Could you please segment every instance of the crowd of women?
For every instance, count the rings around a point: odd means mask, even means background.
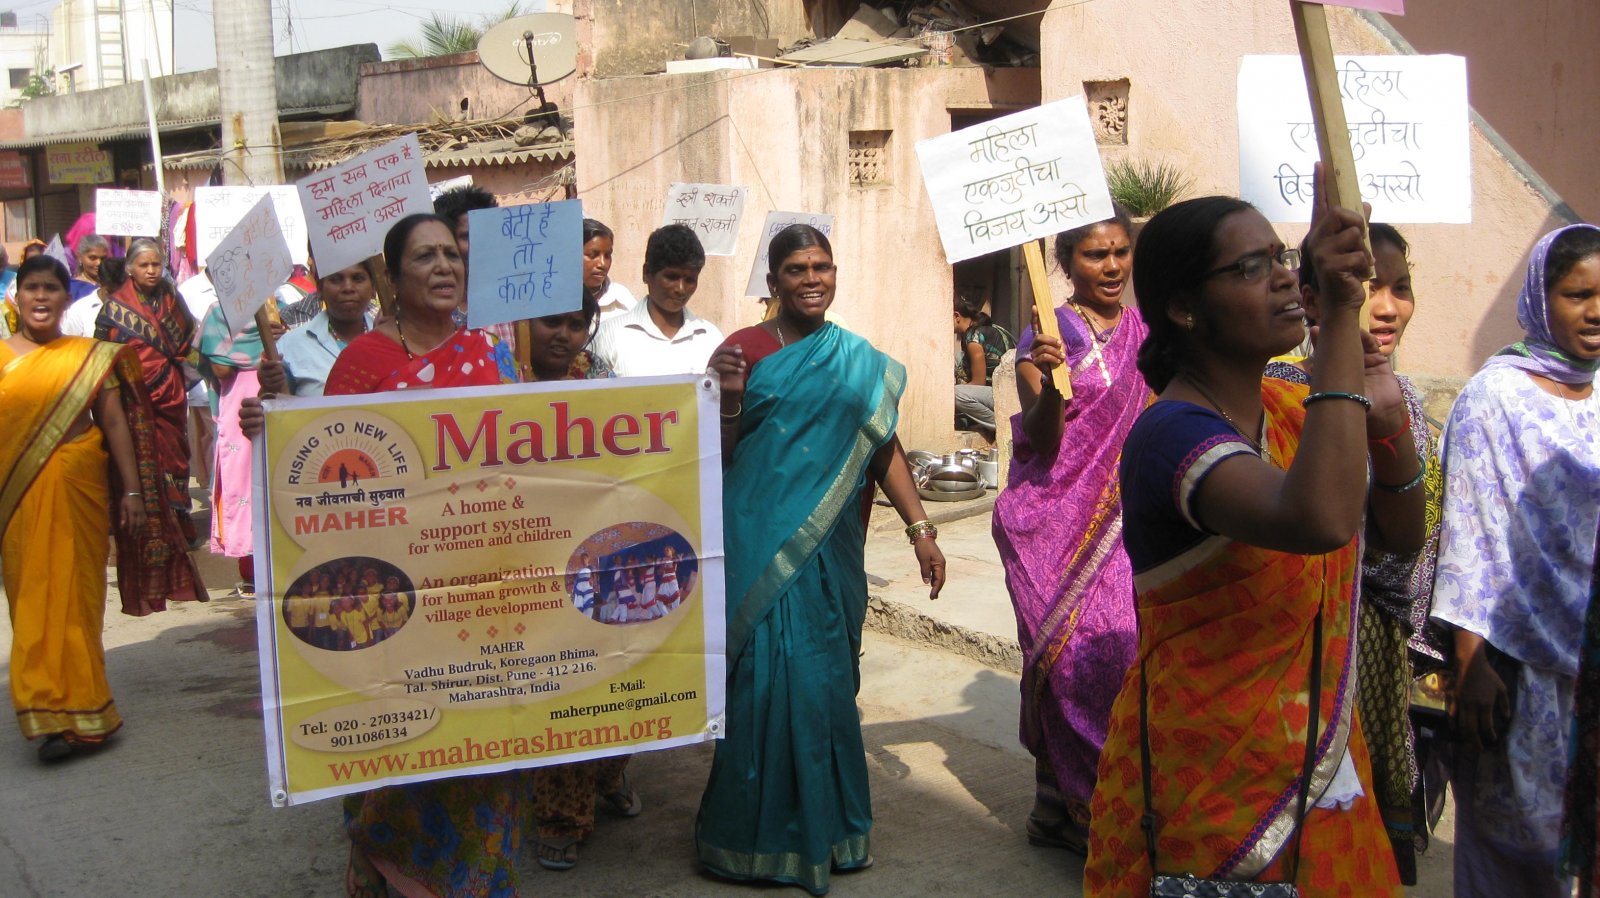
[[[1308,237],[1292,249],[1248,203],[1221,196],[1179,202],[1136,231],[1124,215],[1057,236],[1055,254],[1073,289],[1050,334],[1027,328],[1018,345],[1014,462],[993,519],[1024,656],[1019,734],[1035,760],[1034,804],[1023,825],[1031,843],[1083,853],[1089,895],[1188,894],[1205,880],[1293,882],[1303,896],[1400,894],[1431,824],[1429,772],[1444,771],[1456,803],[1455,894],[1556,896],[1594,879],[1600,779],[1600,610],[1590,604],[1600,523],[1600,229],[1580,224],[1549,233],[1534,249],[1517,311],[1525,338],[1486,361],[1441,428],[1426,417],[1418,389],[1392,369],[1415,306],[1406,238],[1327,202],[1320,188]],[[360,265],[316,277],[314,315],[273,327],[282,359],[263,359],[261,333],[230,333],[219,312],[173,287],[161,245],[135,240],[119,266],[93,239],[81,239],[79,275],[41,254],[18,267],[9,336],[0,343],[0,402],[13,424],[0,439],[0,551],[15,633],[10,685],[22,728],[48,760],[103,741],[120,725],[100,647],[107,533],[114,533],[123,610],[137,614],[205,594],[190,558],[188,392],[199,370],[214,402],[211,550],[240,559],[241,586],[252,580],[248,471],[264,395],[337,395],[710,370],[720,379],[726,538],[727,718],[694,829],[697,856],[709,875],[828,891],[832,874],[870,868],[872,816],[856,695],[867,593],[863,557],[872,494],[880,489],[903,520],[916,566],[936,599],[946,567],[894,432],[906,369],[828,318],[839,274],[827,236],[805,225],[784,229],[770,243],[767,320],[727,336],[688,310],[706,256],[691,231],[670,225],[649,235],[639,301],[609,278],[615,234],[586,220],[581,308],[496,333],[464,326],[466,211],[495,201],[469,189],[392,226],[382,256],[396,303],[375,315],[374,272]],[[602,808],[628,818],[644,806],[621,758],[369,790],[345,801],[349,895],[516,895],[521,843],[549,870],[571,869]],[[326,650],[364,648],[406,623],[407,590],[378,571],[315,574],[285,597],[285,619],[303,641]],[[682,599],[694,585],[671,560],[645,559],[606,579],[583,557],[572,595],[599,616]],[[1414,679],[1427,673],[1449,682],[1451,738],[1425,744],[1412,716]],[[996,361],[981,337],[964,350],[968,385],[986,387]],[[98,303],[91,336],[65,335],[78,292]],[[956,309],[963,338],[988,323],[971,300]],[[1054,387],[1055,369],[1070,371],[1071,397]]]
[[[533,381],[714,370],[721,380],[726,514],[763,525],[730,529],[726,537],[729,620],[729,738],[719,744],[697,827],[698,850],[708,871],[731,879],[788,881],[821,894],[831,872],[871,865],[865,757],[853,698],[866,597],[863,558],[869,482],[882,486],[906,522],[915,557],[934,595],[943,583],[943,565],[893,429],[905,370],[864,341],[826,321],[836,276],[826,236],[798,227],[774,238],[769,282],[778,311],[764,323],[728,337],[687,310],[705,257],[696,237],[682,226],[665,226],[649,236],[643,269],[645,295],[638,303],[608,280],[614,234],[600,222],[585,222],[585,283],[580,311],[529,321],[521,366],[507,342],[456,321],[466,274],[454,221],[422,214],[401,221],[386,236],[384,260],[395,289],[395,314],[374,324],[367,316],[372,282],[355,268],[323,280],[326,318],[284,335],[283,362],[259,362],[261,383],[267,392],[335,395]],[[371,790],[345,801],[345,827],[352,844],[345,884],[350,895],[515,895],[518,846],[527,839],[539,866],[570,870],[602,807],[624,818],[639,813],[643,803],[620,758]],[[695,585],[683,559],[636,559],[604,578],[582,557],[573,596],[615,624],[682,601]],[[240,432],[253,433],[262,420],[260,401],[248,396],[240,402]],[[774,471],[783,471],[796,493],[776,509],[766,488]],[[296,619],[315,640],[317,604]],[[601,298],[624,307],[602,325]]]
[[[1074,290],[1056,317],[1061,338],[1025,331],[1018,347],[1014,459],[993,520],[1024,654],[1020,735],[1036,761],[1035,804],[1024,825],[1030,842],[1084,853],[1087,895],[1234,894],[1210,881],[1292,882],[1302,895],[1394,895],[1413,882],[1446,779],[1455,803],[1454,895],[1559,896],[1594,882],[1600,773],[1600,608],[1591,607],[1600,524],[1600,406],[1592,385],[1600,357],[1600,228],[1577,224],[1546,235],[1533,249],[1516,313],[1525,337],[1485,361],[1441,426],[1426,417],[1420,391],[1391,365],[1415,309],[1407,240],[1395,229],[1319,200],[1304,244],[1286,248],[1260,213],[1236,198],[1210,197],[1182,202],[1156,215],[1137,234],[1122,216],[1058,236],[1055,253]],[[1442,722],[1413,707],[1419,677],[1445,681],[1451,714]],[[1049,372],[1064,365],[1071,371],[1071,398],[1056,391]],[[1313,352],[1298,355],[1309,323]]]

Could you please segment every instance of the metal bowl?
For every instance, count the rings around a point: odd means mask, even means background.
[[[966,501],[981,498],[986,494],[986,490],[981,486],[975,486],[971,489],[960,491],[947,491],[932,489],[918,489],[921,498],[927,501],[940,502],[951,502]]]
[[[963,464],[951,462],[942,462],[924,467],[927,479],[932,482],[951,481],[963,483],[969,486],[978,483],[976,464]]]
[[[923,488],[931,491],[952,492],[966,492],[976,489],[983,489],[983,484],[975,480],[968,481],[956,480],[929,480]]]
[[[906,458],[909,466],[914,470],[919,467],[938,461],[939,457],[937,454],[924,450],[911,450],[906,453]]]

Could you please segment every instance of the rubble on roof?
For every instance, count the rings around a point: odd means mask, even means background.
[[[1039,53],[1008,35],[1003,24],[982,25],[985,20],[958,0],[900,0],[878,7],[862,2],[849,20],[829,39],[818,41],[804,39],[782,52],[777,60],[788,64],[866,66],[912,65],[926,66],[977,65],[1004,67],[1038,67]]]

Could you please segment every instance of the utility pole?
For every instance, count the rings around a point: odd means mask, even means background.
[[[270,185],[284,183],[273,55],[271,0],[214,0],[214,16],[220,98],[221,131],[223,140],[223,180],[227,185]]]

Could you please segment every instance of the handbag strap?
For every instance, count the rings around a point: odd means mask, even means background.
[[[1297,878],[1310,780],[1314,769],[1319,726],[1322,671],[1322,613],[1320,607],[1314,621],[1309,691],[1310,704],[1305,756],[1299,784],[1292,853],[1287,880],[1292,883]],[[1148,731],[1148,690],[1146,661],[1141,658],[1140,722],[1141,769],[1144,809],[1140,825],[1145,837],[1151,875],[1157,875],[1156,820],[1152,804],[1152,778]]]

